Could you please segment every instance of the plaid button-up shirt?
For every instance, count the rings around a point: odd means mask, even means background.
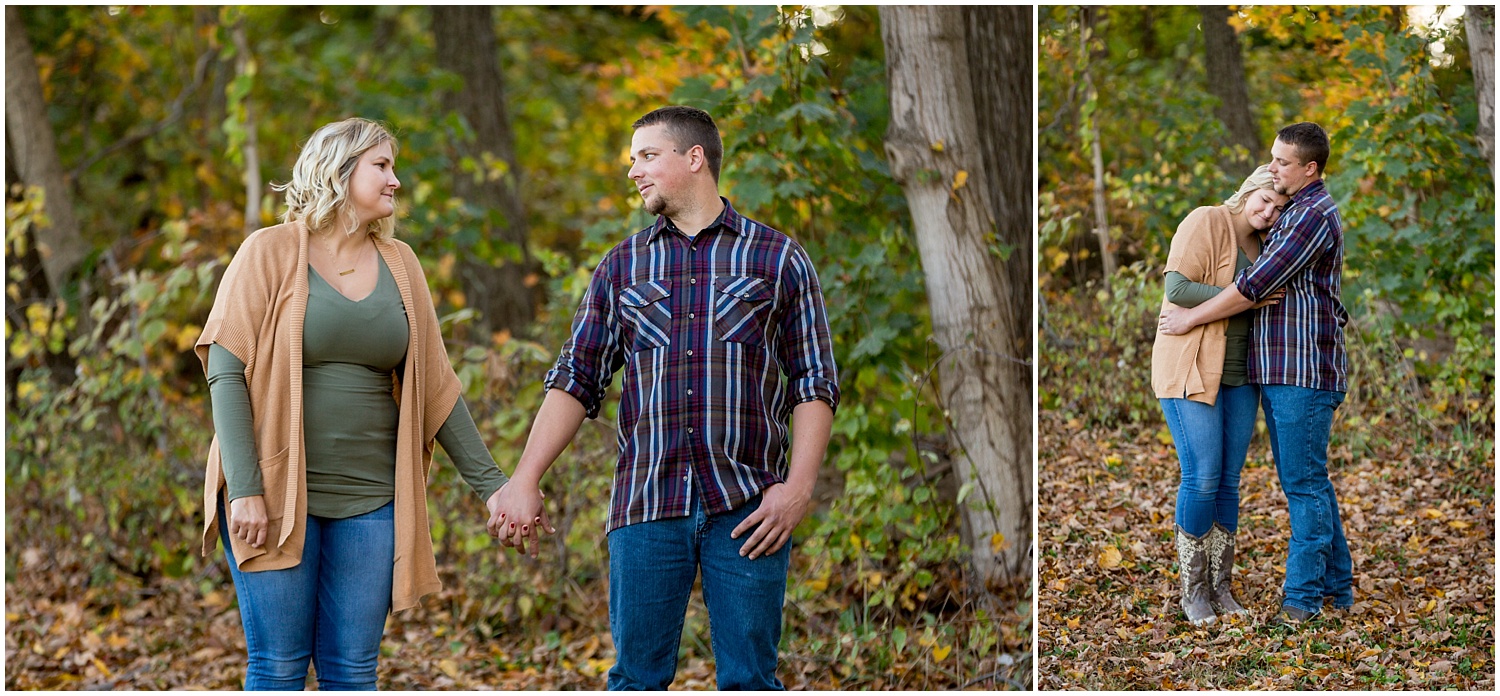
[[[624,365],[623,389],[618,416],[619,457],[615,469],[607,531],[639,522],[689,516],[695,495],[710,513],[730,511],[786,477],[790,413],[795,405],[817,398],[836,408],[840,393],[821,289],[813,265],[803,248],[784,234],[740,215],[725,201],[725,210],[714,223],[692,238],[675,229],[664,216],[609,251],[598,265],[573,320],[572,331],[544,385],[565,391],[584,405],[589,418],[597,417],[614,372]]]
[[[1347,361],[1343,331],[1349,317],[1340,299],[1343,250],[1343,232],[1338,209],[1320,179],[1294,194],[1267,238],[1265,248],[1256,262],[1234,281],[1241,295],[1256,302],[1282,286],[1288,291],[1280,303],[1254,311],[1248,360],[1250,383],[1288,385],[1340,392],[1347,392]]]

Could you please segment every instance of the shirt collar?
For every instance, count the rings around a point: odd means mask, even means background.
[[[1326,189],[1324,182],[1321,178],[1303,187],[1291,196],[1288,206],[1308,201],[1314,197],[1324,192]]]
[[[703,234],[718,229],[722,229],[737,234],[741,234],[741,217],[734,209],[726,198],[719,196],[724,205],[724,207],[719,216],[706,228],[699,233]],[[676,231],[680,234],[686,234],[677,229],[665,215],[658,215],[656,220],[649,229],[648,243],[654,241],[659,238],[661,234],[669,230]]]

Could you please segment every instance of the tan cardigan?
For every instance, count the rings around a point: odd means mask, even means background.
[[[1152,386],[1157,398],[1182,398],[1211,405],[1215,403],[1222,377],[1226,350],[1225,334],[1228,318],[1198,326],[1184,335],[1172,336],[1157,333],[1152,354]],[[1180,224],[1171,241],[1168,259],[1163,274],[1174,270],[1193,281],[1223,287],[1233,283],[1237,248],[1231,214],[1224,205],[1199,207],[1190,213]],[[1178,307],[1163,299],[1162,310]]]
[[[195,351],[206,369],[209,344],[218,343],[244,362],[269,523],[267,544],[258,550],[231,535],[231,545],[240,570],[248,572],[289,568],[301,562],[306,526],[306,484],[302,405],[303,327],[308,297],[308,230],[302,223],[289,223],[258,230],[247,238],[227,268]],[[410,335],[404,373],[395,380],[393,395],[400,404],[394,493],[395,543],[392,594],[393,612],[416,606],[419,598],[440,589],[428,521],[426,491],[434,437],[458,400],[461,388],[442,341],[437,316],[421,265],[405,242],[375,239],[375,243],[397,283],[407,315]],[[217,546],[217,496],[223,480],[217,435],[209,447],[204,494],[205,520],[202,553],[207,556]]]

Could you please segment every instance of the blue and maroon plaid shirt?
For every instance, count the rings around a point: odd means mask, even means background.
[[[712,514],[732,510],[786,477],[789,445],[788,417],[795,405],[818,398],[836,409],[840,394],[825,309],[814,266],[801,246],[782,233],[737,214],[727,201],[718,220],[692,238],[679,231],[663,216],[609,251],[598,265],[573,320],[572,331],[544,385],[566,391],[584,405],[589,418],[597,417],[614,372],[625,366],[618,420],[618,450],[607,531],[639,522],[689,516],[695,495]]]
[[[1349,317],[1340,300],[1343,236],[1339,212],[1321,179],[1295,193],[1270,232],[1260,258],[1234,281],[1242,296],[1257,302],[1276,289],[1285,286],[1287,293],[1280,303],[1254,311],[1248,359],[1250,383],[1259,384],[1291,385],[1338,392],[1347,392],[1347,359],[1342,331]]]

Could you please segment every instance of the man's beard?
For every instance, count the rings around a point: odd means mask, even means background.
[[[654,198],[644,201],[644,208],[649,214],[656,215],[662,215],[669,208],[669,203],[659,191]]]

